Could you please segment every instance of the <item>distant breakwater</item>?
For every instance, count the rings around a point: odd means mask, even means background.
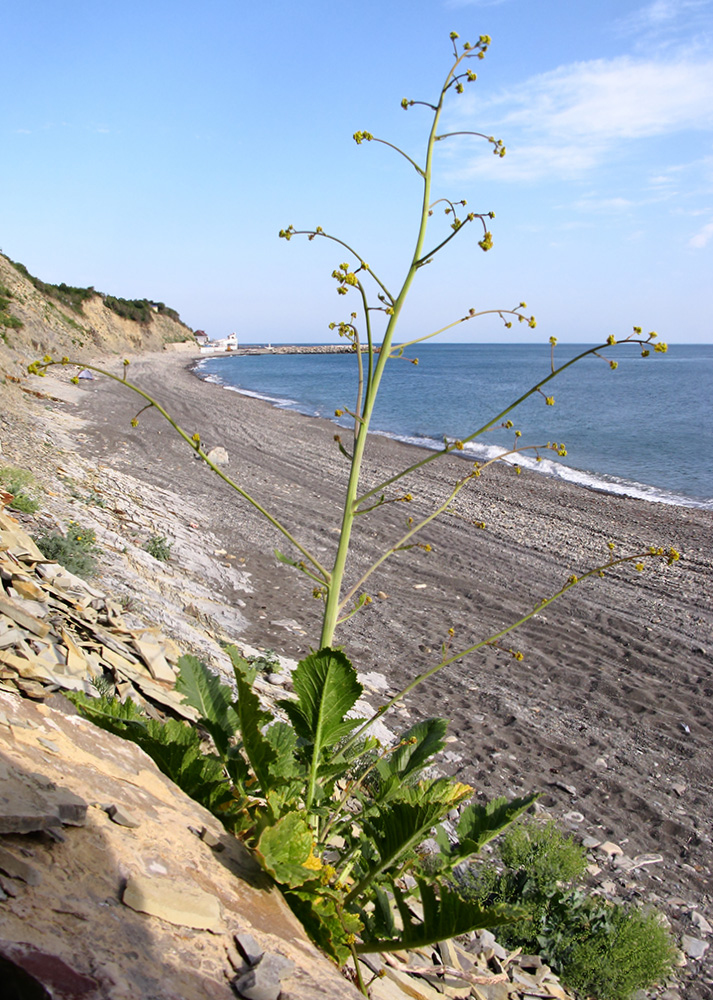
[[[279,345],[272,347],[249,346],[240,348],[228,353],[237,355],[288,354],[333,354],[354,353],[355,349],[352,345],[338,344],[334,345]],[[366,346],[362,346],[362,350],[366,350]]]

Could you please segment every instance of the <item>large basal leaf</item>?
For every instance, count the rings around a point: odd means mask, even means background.
[[[438,886],[438,895],[433,886],[421,880],[418,884],[424,916],[423,921],[418,921],[408,909],[408,902],[403,893],[397,886],[393,886],[394,895],[404,928],[395,936],[390,938],[373,937],[356,944],[357,953],[394,951],[424,947],[478,929],[485,929],[523,919],[527,916],[527,911],[522,907],[500,904],[484,908],[474,903],[465,901],[455,892],[442,885]]]
[[[121,703],[116,699],[88,699],[80,694],[72,695],[72,700],[93,723],[140,746],[154,761],[161,771],[189,795],[223,820],[228,821],[225,807],[233,803],[229,784],[225,779],[221,762],[217,758],[203,754],[200,744],[201,738],[195,728],[179,721],[168,719],[163,722],[147,719],[132,702]]]
[[[376,849],[379,855],[379,861],[371,866],[370,870],[347,896],[347,901],[354,899],[373,878],[386,870],[402,858],[404,854],[419,844],[436,824],[452,809],[472,793],[472,787],[445,778],[429,782],[423,782],[413,788],[405,787],[400,790],[400,798],[383,805],[377,814],[364,821],[364,827],[370,842]]]
[[[304,885],[319,878],[319,871],[305,866],[312,855],[313,838],[311,829],[303,817],[293,812],[286,815],[276,823],[265,830],[260,837],[255,852],[262,865],[275,879],[278,883],[294,888]]]
[[[383,800],[389,797],[393,789],[409,776],[413,779],[445,745],[444,737],[447,729],[447,720],[440,718],[430,718],[417,723],[399,736],[397,747],[389,757],[378,762],[376,769],[381,780],[381,787],[377,799]]]
[[[275,779],[281,778],[288,779],[306,775],[305,769],[296,758],[297,744],[297,739],[295,731],[289,724],[278,721],[268,727],[265,731],[264,736],[274,750],[276,755],[274,760],[270,765],[270,771]]]
[[[180,657],[178,662],[179,672],[176,684],[176,690],[184,694],[188,703],[199,711],[206,727],[212,736],[219,753],[223,756],[227,754],[231,739],[235,734],[238,724],[238,719],[232,707],[233,696],[230,687],[224,684],[199,660],[194,656],[187,654]]]
[[[258,698],[240,667],[235,664],[235,677],[238,690],[238,697],[235,707],[236,708],[243,748],[250,762],[263,794],[268,792],[272,784],[271,769],[277,759],[277,750],[262,732],[262,727],[274,719],[270,713],[261,709]]]
[[[293,686],[298,701],[282,700],[279,704],[286,712],[299,736],[313,745],[313,754],[318,759],[324,751],[333,746],[355,729],[364,720],[356,719],[346,720],[346,716],[356,703],[363,690],[354,667],[344,653],[329,648],[325,648],[303,659],[292,675]]]
[[[462,812],[457,827],[458,845],[451,850],[451,858],[457,857],[462,860],[478,852],[488,842],[503,832],[513,821],[530,807],[538,799],[538,792],[528,796],[509,800],[503,797],[493,800],[484,805],[470,803]]]

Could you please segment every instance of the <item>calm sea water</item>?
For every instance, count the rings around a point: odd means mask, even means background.
[[[672,345],[667,354],[642,358],[634,345],[615,349],[611,354],[620,364],[613,372],[603,360],[589,356],[548,384],[545,391],[556,398],[552,407],[538,393],[509,414],[525,445],[551,441],[565,442],[569,454],[563,460],[546,451],[540,464],[523,454],[519,464],[589,487],[660,502],[713,509],[713,345]],[[418,346],[418,367],[400,359],[388,363],[371,429],[428,448],[441,448],[444,436],[460,439],[484,424],[550,371],[549,345],[497,344],[440,344]],[[356,357],[348,355],[267,355],[207,359],[200,362],[196,373],[207,380],[303,413],[333,418],[334,410],[355,405]],[[494,430],[466,446],[465,457],[486,457],[513,444],[513,431]],[[584,350],[583,345],[557,345],[555,361],[559,364]]]

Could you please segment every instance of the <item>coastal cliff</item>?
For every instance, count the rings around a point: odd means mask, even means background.
[[[159,350],[165,345],[176,343],[195,344],[192,330],[180,320],[178,313],[162,304],[144,300],[125,300],[100,293],[91,288],[75,288],[65,284],[53,285],[31,275],[25,267],[0,253],[0,367],[15,373],[30,359],[48,353],[54,356],[66,355],[84,360],[94,355]]]

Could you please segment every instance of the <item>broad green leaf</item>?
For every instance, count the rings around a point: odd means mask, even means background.
[[[234,670],[239,669],[247,681],[248,685],[253,685],[258,670],[253,666],[243,657],[238,649],[233,645],[226,645],[225,651],[229,657],[233,666]]]
[[[356,719],[345,720],[347,713],[352,709],[363,690],[353,666],[343,652],[326,648],[308,656],[299,663],[292,676],[293,685],[298,701],[282,700],[279,704],[286,712],[298,735],[312,744],[314,757],[319,759],[324,751],[332,747],[356,728],[364,720]]]
[[[66,697],[72,702],[88,717],[100,716],[124,721],[137,720],[146,721],[147,717],[135,702],[129,698],[122,702],[118,697],[109,697],[102,695],[97,698],[89,697],[83,692],[76,692],[66,691]]]
[[[292,811],[263,832],[256,847],[256,853],[262,865],[279,883],[295,888],[319,878],[319,871],[305,867],[312,854],[313,839],[311,830],[305,819]]]
[[[499,835],[519,816],[529,808],[539,797],[538,792],[528,796],[509,800],[503,797],[491,801],[484,805],[470,803],[462,812],[457,827],[458,844],[451,851],[451,858],[457,857],[462,860],[479,852],[485,844]]]
[[[73,695],[72,700],[86,717],[98,726],[139,745],[155,762],[159,768],[187,794],[216,814],[230,826],[230,807],[233,801],[229,783],[225,779],[222,763],[214,756],[206,755],[202,752],[200,735],[194,727],[171,719],[160,722],[146,718],[132,702],[123,704],[116,699],[87,699],[82,695]]]
[[[184,694],[187,702],[201,713],[203,723],[210,733],[221,756],[226,757],[231,739],[237,730],[238,720],[232,706],[233,692],[195,656],[187,654],[178,659],[179,673],[176,684],[176,690]]]
[[[301,775],[306,776],[305,768],[300,764],[296,757],[297,745],[297,739],[294,729],[289,724],[278,721],[268,727],[263,735],[275,751],[275,759],[270,765],[270,772],[276,778],[292,778]]]
[[[243,746],[264,796],[272,785],[271,768],[277,760],[277,750],[263,734],[261,729],[274,718],[270,713],[261,709],[257,696],[248,682],[243,671],[237,664],[234,671],[238,692],[236,706]]]
[[[447,729],[447,720],[440,718],[431,718],[419,722],[399,736],[396,749],[388,758],[378,762],[376,769],[380,779],[381,786],[376,797],[380,802],[389,798],[394,790],[408,777],[413,779],[445,745],[444,737]]]
[[[399,934],[390,938],[378,938],[366,939],[356,945],[357,953],[396,951],[424,947],[478,929],[484,929],[524,919],[527,915],[526,908],[504,904],[498,904],[484,908],[474,903],[465,901],[455,892],[442,885],[438,885],[438,896],[430,883],[419,880],[418,884],[424,916],[423,921],[417,921],[409,911],[405,894],[394,885],[394,894],[402,919],[403,929]]]
[[[378,853],[379,859],[348,895],[347,901],[355,899],[372,880],[400,860],[405,853],[419,844],[433,827],[453,808],[472,793],[471,787],[445,778],[422,783],[414,787],[402,787],[398,798],[383,805],[377,814],[363,821],[365,832]]]

